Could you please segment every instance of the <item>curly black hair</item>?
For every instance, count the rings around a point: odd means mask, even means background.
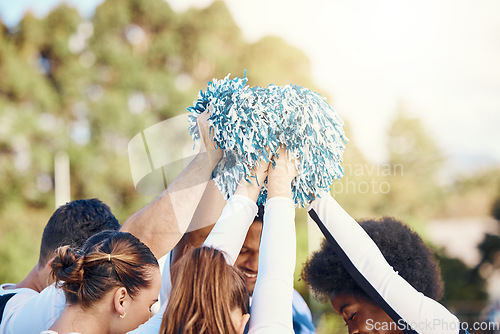
[[[443,283],[439,266],[430,248],[426,246],[420,236],[403,223],[391,217],[383,217],[378,220],[365,220],[358,222],[376,244],[387,261],[400,275],[418,291],[435,300],[439,300],[443,294]],[[304,266],[301,274],[302,278],[312,289],[317,299],[324,301],[328,299],[331,294],[339,294],[352,295],[372,300],[353,279],[343,266],[331,243],[325,239],[320,250],[314,253]]]

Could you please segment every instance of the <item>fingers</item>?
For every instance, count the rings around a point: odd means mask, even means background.
[[[272,172],[269,173],[279,173],[290,178],[291,182],[298,174],[295,164],[295,159],[290,157],[290,153],[286,150],[285,146],[281,146],[276,153],[273,158],[276,164],[275,165]]]
[[[268,172],[269,162],[265,162],[264,160],[260,160],[251,170],[251,176],[249,179],[250,183],[246,181],[245,178],[241,180],[235,192],[236,195],[240,195],[248,197],[256,203]]]
[[[210,150],[216,150],[217,148],[217,144],[214,140],[214,133],[208,120],[210,116],[209,112],[205,111],[197,117],[197,121],[198,127],[202,141],[207,151]]]
[[[294,161],[289,158],[289,153],[283,145],[276,153],[275,157],[274,155],[275,166],[268,168],[268,197],[270,198],[274,197],[281,196],[292,198],[291,183],[298,174]]]
[[[214,140],[214,133],[213,129],[209,123],[208,120],[210,116],[209,112],[205,111],[197,117],[197,121],[198,127],[200,134],[201,139],[200,146],[200,153],[207,155],[208,162],[212,170],[214,168],[222,157],[223,154],[222,149],[218,149],[217,144]]]
[[[270,162],[267,162],[262,159],[252,168],[252,177],[256,180],[258,184],[261,188],[268,174],[268,170],[269,168]]]

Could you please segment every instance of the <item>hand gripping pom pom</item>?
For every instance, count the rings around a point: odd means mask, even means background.
[[[242,177],[250,181],[251,169],[260,160],[269,161],[279,148],[280,143],[285,145],[290,157],[295,159],[299,174],[292,183],[293,198],[298,205],[305,207],[316,195],[328,189],[334,179],[340,179],[344,174],[341,162],[347,139],[343,131],[344,124],[342,120],[320,95],[306,88],[294,85],[280,86],[271,85],[266,88],[246,86],[247,77],[230,79],[228,74],[225,79],[209,82],[206,92],[200,91],[199,98],[192,106],[186,109],[191,112],[189,118],[191,135],[196,142],[200,137],[196,117],[208,109],[209,115],[208,122],[213,129],[214,139],[224,152],[222,159],[213,171],[212,177],[223,194],[228,198],[234,193]],[[267,197],[266,182],[259,196],[258,204],[264,203]]]

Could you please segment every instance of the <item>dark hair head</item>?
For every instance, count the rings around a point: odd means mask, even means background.
[[[81,248],[88,238],[93,235],[104,230],[118,230],[121,226],[107,205],[97,199],[87,199],[83,200],[77,200],[69,202],[59,207],[50,218],[44,230],[41,243],[39,262],[43,266],[54,256],[54,252],[59,246],[68,245],[73,248]]]
[[[52,264],[52,275],[64,291],[68,304],[78,304],[85,308],[101,298],[114,287],[125,287],[129,295],[133,298],[141,288],[146,288],[150,286],[152,277],[150,269],[158,266],[157,261],[150,249],[130,233],[114,231],[104,231],[95,235],[88,240],[81,251],[67,246],[60,247],[56,251],[56,256]]]
[[[161,334],[168,334],[181,333],[186,334],[209,333],[234,333],[235,329],[230,316],[231,311],[238,308],[245,314],[249,312],[249,293],[243,276],[237,268],[226,263],[223,252],[214,248],[204,246],[188,251],[172,268],[173,279],[171,295],[165,312],[160,330]]]
[[[379,220],[365,220],[360,222],[361,226],[376,244],[387,261],[395,271],[416,289],[428,297],[437,300],[441,298],[443,293],[443,283],[441,277],[440,270],[431,250],[426,246],[420,236],[398,220],[388,217],[384,217]],[[312,289],[318,299],[324,300],[333,294],[340,294],[360,296],[370,300],[368,296],[344,268],[331,243],[324,239],[321,249],[313,254],[303,267],[301,276]]]

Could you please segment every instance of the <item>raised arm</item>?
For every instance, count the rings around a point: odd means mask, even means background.
[[[132,233],[148,246],[158,259],[170,251],[178,242],[189,226],[202,195],[216,198],[220,197],[217,188],[210,179],[212,171],[222,156],[222,151],[216,148],[216,143],[209,137],[208,115],[203,114],[198,117],[202,138],[200,151],[193,160],[161,195],[141,210],[129,218],[123,225],[121,230]],[[215,201],[214,205],[220,205],[221,208],[213,207],[214,211],[220,210],[224,205],[224,201]],[[207,221],[206,225],[212,224]]]
[[[297,174],[294,163],[288,160],[284,149],[279,149],[275,168],[269,167],[268,186],[268,199],[265,206],[263,227],[259,255],[259,270],[252,301],[249,333],[293,333],[292,307],[293,291],[293,276],[296,258],[296,242],[294,216],[296,215],[291,193],[291,182]]]
[[[333,198],[329,193],[325,193],[319,198],[315,199],[308,209],[310,215],[316,222],[329,242],[333,243],[338,255],[342,260],[346,269],[356,281],[365,291],[398,325],[402,325],[407,329],[407,333],[427,334],[428,333],[455,334],[459,333],[459,320],[443,306],[434,300],[427,297],[416,290],[407,282],[388,264],[383,255],[373,241],[363,229]],[[409,330],[409,325],[421,327],[415,328],[416,332]]]
[[[224,251],[227,263],[233,265],[238,257],[249,228],[254,220],[258,210],[256,203],[261,188],[267,174],[268,164],[263,162],[255,168],[251,184],[242,179],[235,193],[228,201],[220,217],[204,243],[205,246],[210,246]]]

